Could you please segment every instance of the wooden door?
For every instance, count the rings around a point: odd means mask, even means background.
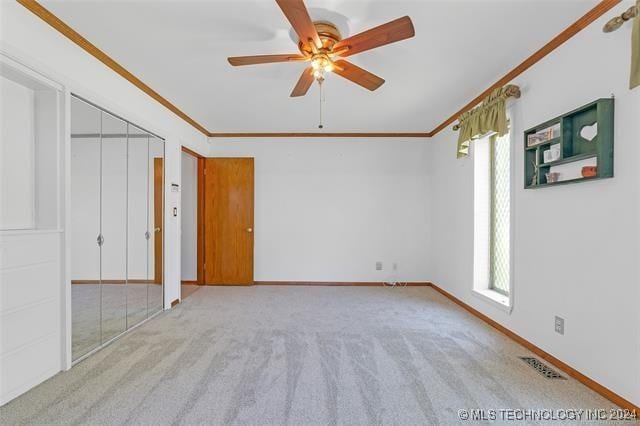
[[[163,186],[164,174],[163,166],[164,158],[154,158],[154,195],[154,230],[154,277],[153,282],[157,284],[162,284],[163,274],[163,211],[164,209],[163,196],[164,184]]]
[[[205,162],[204,181],[204,274],[205,284],[214,285],[253,285],[254,205],[254,158],[206,158]]]

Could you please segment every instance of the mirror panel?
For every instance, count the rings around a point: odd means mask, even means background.
[[[163,290],[164,268],[163,254],[164,228],[164,141],[158,138],[152,136],[149,140],[149,195],[148,199],[149,205],[149,227],[150,231],[148,272],[149,282],[148,286],[149,294],[149,316],[163,309]]]
[[[128,155],[128,246],[127,262],[128,266],[127,295],[127,306],[128,326],[131,327],[147,318],[148,308],[148,285],[147,273],[148,241],[147,237],[148,223],[148,160],[149,135],[142,130],[129,124]]]
[[[100,298],[100,248],[97,241],[100,231],[100,135],[101,111],[79,99],[71,98],[72,131],[70,161],[71,185],[71,228],[70,232],[71,244],[71,259],[72,335],[72,359],[76,360],[101,345]]]
[[[102,339],[104,343],[124,332],[127,328],[126,306],[127,250],[127,123],[120,119],[102,111],[102,134],[101,167],[102,171],[101,204],[102,213],[101,230],[104,240],[101,249],[102,320]]]

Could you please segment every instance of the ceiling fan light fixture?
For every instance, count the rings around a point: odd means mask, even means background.
[[[325,53],[320,53],[313,56],[311,60],[311,65],[314,71],[313,73],[316,80],[324,79],[324,74],[331,72],[335,69],[333,62],[329,56]]]
[[[323,53],[315,55],[314,55],[311,60],[312,61],[312,65],[314,69],[324,69],[326,70],[327,68],[332,66],[332,62],[328,55],[327,55]]]

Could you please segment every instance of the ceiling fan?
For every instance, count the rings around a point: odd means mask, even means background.
[[[290,96],[294,97],[305,96],[315,79],[321,85],[324,80],[325,73],[332,72],[371,91],[378,89],[385,81],[381,78],[349,62],[343,58],[385,45],[413,37],[415,33],[412,21],[408,16],[397,19],[344,39],[335,25],[325,21],[312,21],[303,0],[275,0],[299,37],[298,47],[301,54],[283,54],[231,57],[227,59],[232,66],[238,66],[282,62],[312,62],[301,75]]]

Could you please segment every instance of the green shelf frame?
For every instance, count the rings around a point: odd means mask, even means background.
[[[543,163],[539,165],[540,168],[551,167],[570,163],[592,158],[597,157],[597,154],[593,153],[588,153],[586,154],[582,154],[576,155],[571,157],[550,162],[546,163]]]
[[[602,98],[524,131],[524,159],[525,163],[524,188],[529,189],[543,188],[558,185],[583,182],[614,177],[613,157],[614,135],[614,98]],[[551,167],[585,160],[597,157],[597,174],[593,177],[562,180],[555,182],[547,182],[545,174]],[[557,124],[560,123],[560,136],[531,147],[527,146],[528,136]],[[561,159],[548,163],[543,163],[543,152],[555,144],[560,144]],[[591,126],[597,122],[598,132],[592,141],[587,140],[579,135],[583,127]],[[538,166],[538,172],[536,183],[532,185],[535,169],[534,160]]]

